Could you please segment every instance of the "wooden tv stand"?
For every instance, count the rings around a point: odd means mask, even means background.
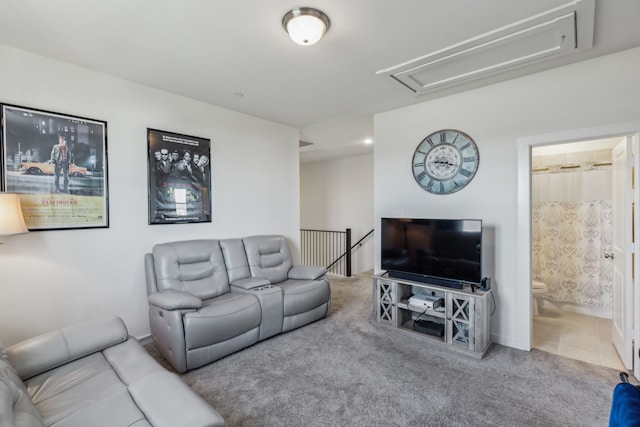
[[[465,285],[462,289],[456,289],[402,279],[388,277],[386,273],[373,276],[373,312],[374,320],[378,325],[394,328],[439,344],[445,345],[478,358],[482,358],[491,344],[490,321],[490,305],[492,301],[491,289],[485,291]],[[443,306],[435,309],[414,306],[409,304],[409,298],[417,293],[442,299]],[[427,325],[434,326],[437,331],[421,332],[414,330],[414,322],[419,319],[428,321]],[[438,336],[439,331],[443,331],[443,336]]]

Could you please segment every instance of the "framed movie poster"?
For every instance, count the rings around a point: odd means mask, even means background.
[[[149,224],[193,223],[206,222],[211,222],[211,211],[210,140],[202,138],[147,128],[148,152]]]
[[[25,222],[29,230],[42,230],[88,228],[105,228],[109,226],[107,157],[107,122],[11,105],[1,104],[2,132],[1,136],[2,156],[2,186],[5,191],[19,193]]]

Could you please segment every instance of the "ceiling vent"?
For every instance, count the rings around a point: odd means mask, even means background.
[[[299,140],[299,148],[305,147],[307,146],[314,145],[312,144],[314,143],[310,142]]]
[[[384,70],[380,70],[376,74],[389,76],[406,86],[418,95],[424,94],[465,82],[490,76],[523,66],[567,55],[583,50],[591,48],[593,44],[593,35],[595,0],[578,0],[468,40],[441,50]]]

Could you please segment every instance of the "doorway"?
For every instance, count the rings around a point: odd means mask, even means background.
[[[516,321],[523,333],[523,349],[531,349],[533,342],[532,269],[531,246],[531,190],[532,148],[551,145],[612,138],[626,138],[625,146],[629,148],[628,152],[637,152],[638,141],[640,133],[640,122],[630,122],[594,128],[588,128],[549,134],[544,134],[517,138],[518,162],[518,205],[516,249],[518,255],[516,267],[517,288],[522,296],[517,305]],[[631,258],[631,252],[640,253],[638,239],[633,241],[629,238],[626,255],[617,258],[628,261],[624,271],[629,273],[623,281],[625,293],[622,298],[614,298],[614,301],[623,301],[623,306],[614,309],[614,319],[611,330],[624,338],[627,359],[622,358],[626,366],[633,367],[634,376],[640,377],[640,360],[637,352],[632,352],[632,341],[640,342],[640,321],[638,316],[634,316],[634,307],[640,307],[640,292],[633,293],[633,289],[638,288],[639,274],[631,279],[632,265],[634,271],[640,271],[638,257]],[[625,190],[625,200],[629,201],[629,213],[624,222],[629,226],[627,235],[631,236],[631,223],[638,231],[640,224],[637,209],[631,214],[631,195],[635,201],[639,199],[638,173],[631,175],[631,169],[640,170],[639,156],[635,156],[627,162],[628,178]],[[617,328],[617,323],[623,327]]]
[[[626,370],[613,345],[612,331],[613,267],[612,250],[613,228],[613,179],[612,152],[625,138],[612,138],[533,147],[531,153],[531,247],[533,290],[533,348],[603,366]]]

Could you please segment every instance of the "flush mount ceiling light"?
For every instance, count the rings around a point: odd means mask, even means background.
[[[317,43],[328,30],[330,26],[330,21],[327,15],[321,11],[313,8],[305,7],[301,7],[290,11],[285,14],[282,21],[283,26],[293,41],[297,44],[305,46],[309,46]]]

